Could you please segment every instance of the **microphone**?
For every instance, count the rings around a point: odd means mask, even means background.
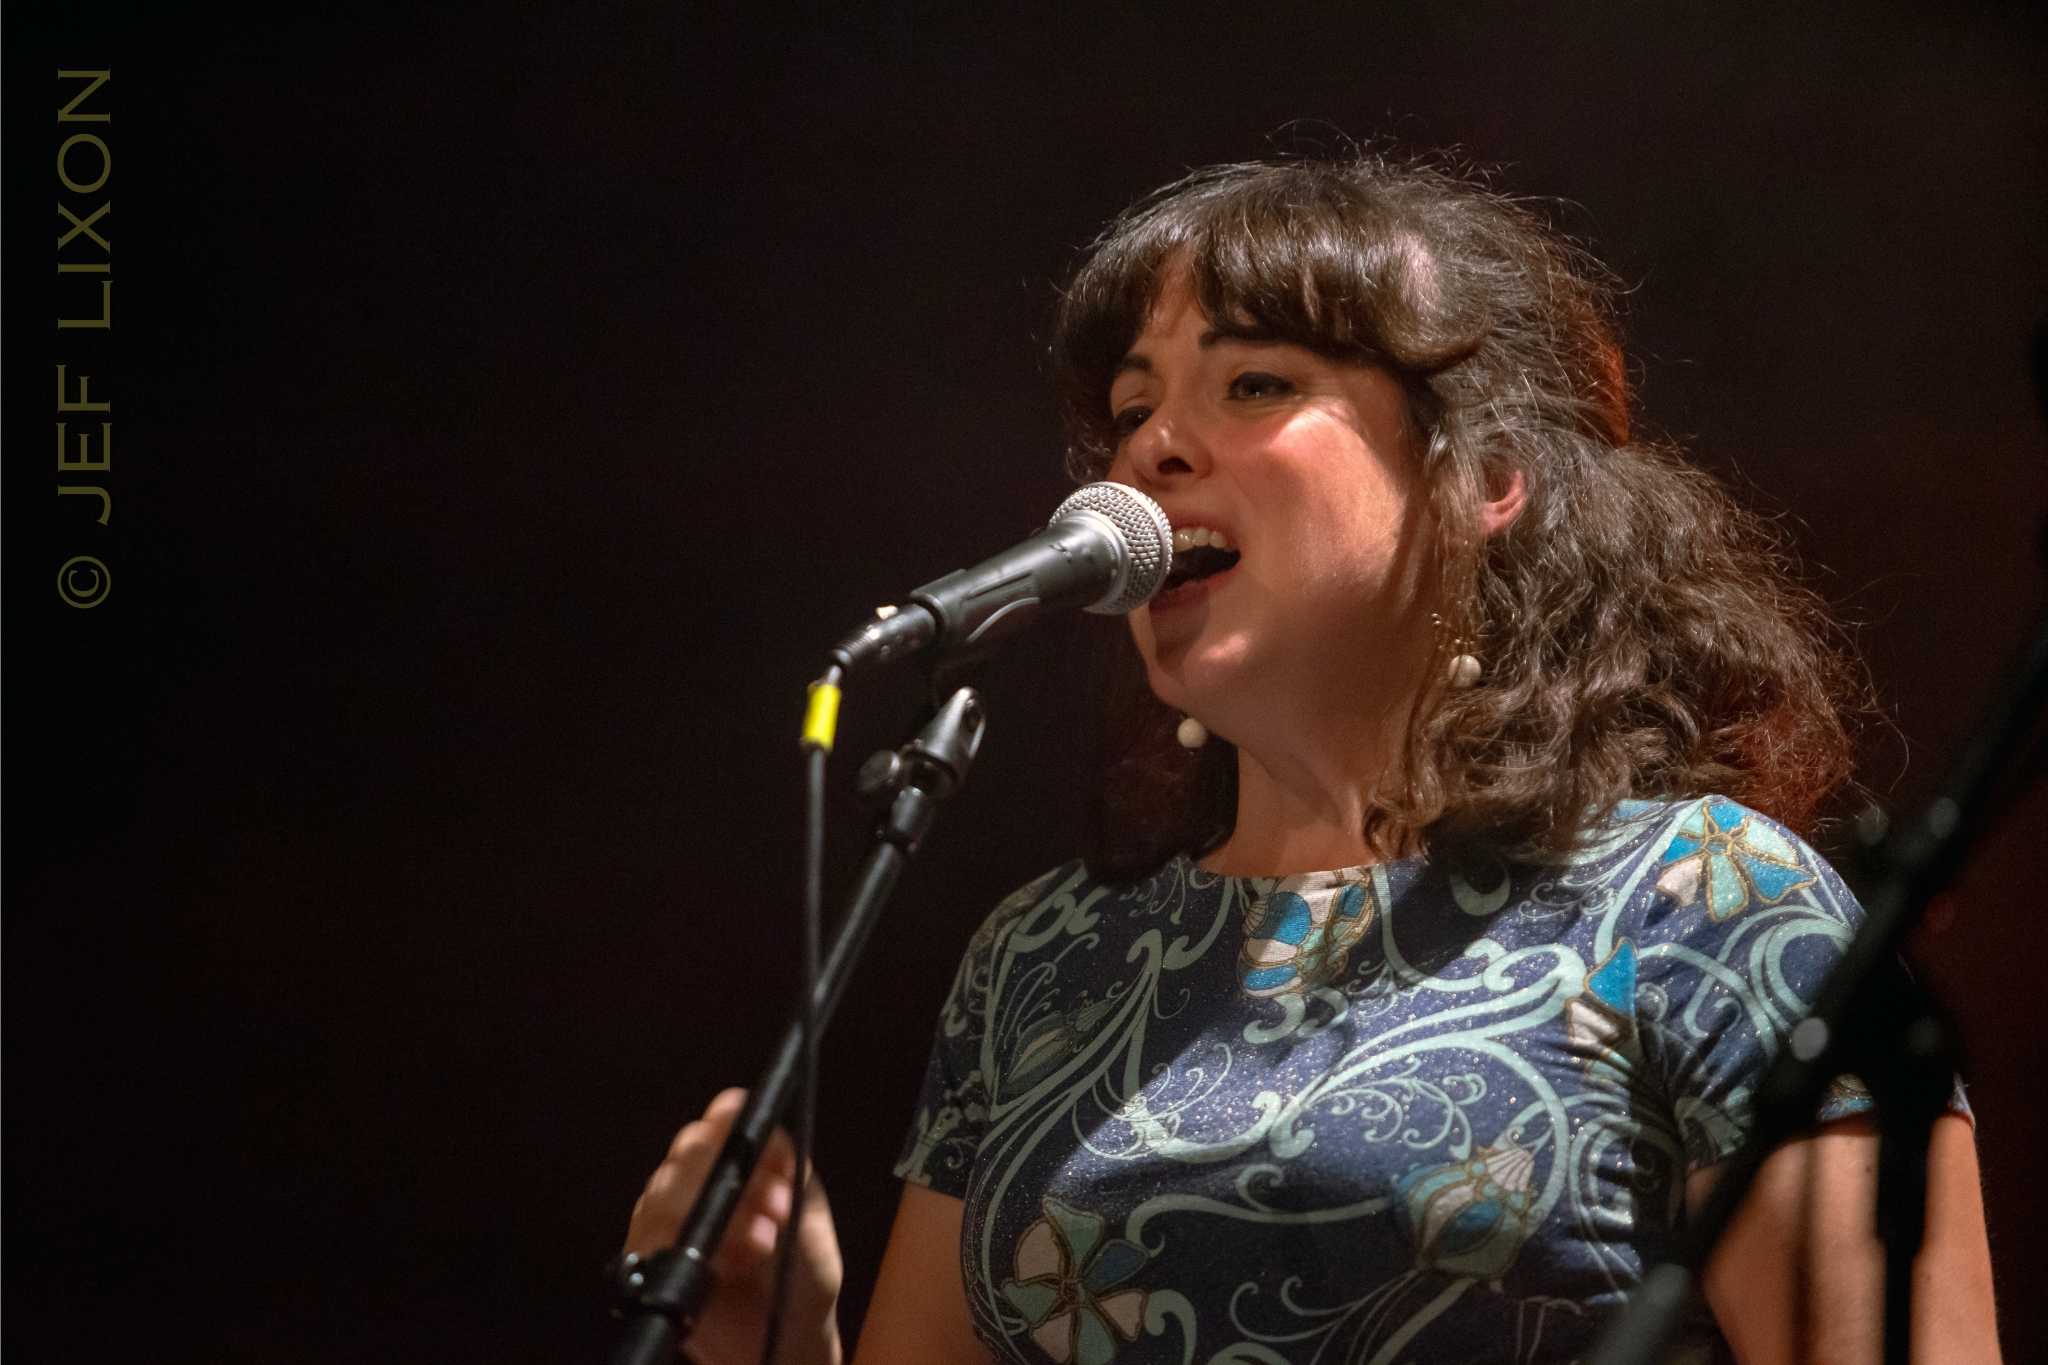
[[[876,618],[843,639],[832,651],[832,660],[847,672],[932,648],[949,653],[972,651],[1029,625],[1049,611],[1076,606],[1102,614],[1125,614],[1151,597],[1167,577],[1172,561],[1172,528],[1162,508],[1144,493],[1117,482],[1097,482],[1080,488],[1061,503],[1043,531],[970,568],[958,570],[916,589],[900,604],[878,608]]]

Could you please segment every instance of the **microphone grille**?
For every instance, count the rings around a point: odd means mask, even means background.
[[[1161,506],[1138,490],[1119,483],[1104,481],[1082,486],[1061,503],[1050,520],[1056,521],[1077,512],[1093,512],[1112,522],[1125,549],[1126,568],[1119,590],[1086,608],[1093,613],[1125,614],[1152,597],[1170,572],[1172,557],[1172,528]]]

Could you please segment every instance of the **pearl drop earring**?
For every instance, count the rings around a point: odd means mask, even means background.
[[[1193,716],[1184,716],[1176,730],[1176,740],[1182,747],[1192,751],[1202,749],[1211,737],[1205,726]]]
[[[1463,636],[1453,634],[1450,627],[1439,613],[1431,612],[1431,622],[1437,633],[1439,649],[1450,653],[1446,669],[1446,681],[1452,690],[1468,690],[1478,683],[1482,674],[1482,665],[1477,656],[1471,652],[1471,642]]]

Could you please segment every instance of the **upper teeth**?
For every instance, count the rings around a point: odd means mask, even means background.
[[[1223,550],[1232,550],[1236,548],[1225,533],[1210,528],[1198,527],[1178,528],[1173,532],[1173,548],[1177,554],[1201,547],[1208,547]]]

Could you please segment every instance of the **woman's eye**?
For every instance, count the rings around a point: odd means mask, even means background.
[[[1287,381],[1277,376],[1260,372],[1249,372],[1236,376],[1229,385],[1230,397],[1242,399],[1251,399],[1278,396],[1292,391],[1293,386]]]
[[[1116,437],[1121,440],[1133,434],[1149,416],[1152,409],[1134,404],[1118,411],[1113,415],[1112,426]]]

